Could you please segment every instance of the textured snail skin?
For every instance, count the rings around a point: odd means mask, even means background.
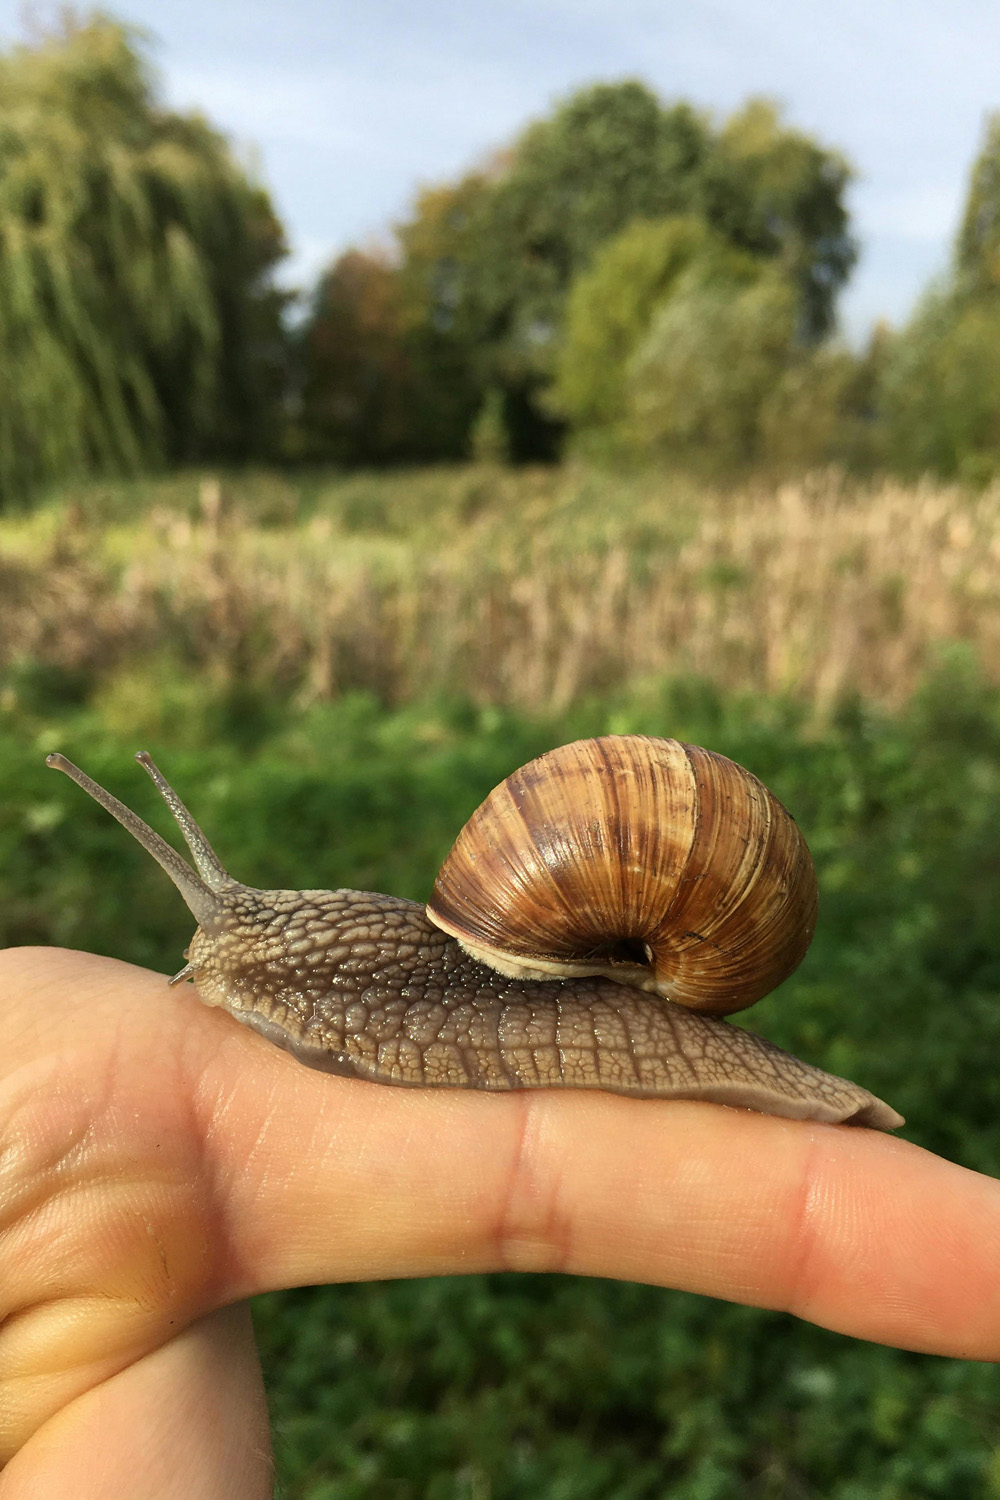
[[[225,919],[198,930],[188,952],[198,994],[206,1003],[224,1007],[311,1067],[382,1083],[500,1090],[561,1087],[593,1088],[643,1097],[709,1100],[785,1116],[895,1129],[904,1122],[897,1113],[862,1088],[806,1064],[752,1033],[602,977],[534,983],[507,979],[469,958],[457,943],[429,922],[419,904],[376,893],[349,891],[259,891],[236,886],[227,896]]]
[[[69,774],[137,838],[176,884],[200,924],[187,951],[188,962],[172,982],[191,978],[202,1001],[227,1011],[313,1068],[385,1084],[499,1090],[561,1087],[594,1088],[642,1097],[707,1100],[792,1118],[861,1124],[891,1131],[904,1122],[894,1110],[860,1087],[803,1063],[750,1032],[604,977],[541,981],[507,978],[476,961],[429,920],[422,905],[386,895],[353,891],[263,891],[240,885],[225,872],[198,826],[147,756],[137,756],[167,801],[193,854],[198,873],[148,825],[61,755],[51,755],[48,764]]]

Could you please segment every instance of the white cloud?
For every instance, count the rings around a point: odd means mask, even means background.
[[[463,169],[575,86],[600,78],[642,75],[666,97],[687,97],[723,113],[753,92],[783,99],[789,120],[846,151],[861,171],[850,198],[864,254],[845,306],[851,317],[900,316],[949,249],[985,110],[1000,105],[1000,7],[983,0],[841,0],[833,7],[788,0],[462,0],[297,0],[252,6],[238,0],[120,0],[114,7],[160,36],[156,55],[171,102],[199,108],[242,143],[254,143],[296,251],[286,275],[307,277],[348,242],[367,239],[403,214],[418,182],[441,180]],[[21,0],[0,0],[0,33],[17,34]]]
[[[273,142],[344,151],[364,151],[365,135],[341,107],[337,76],[329,69],[291,70],[280,71],[263,65],[251,68],[245,64],[237,70],[225,70],[218,66],[180,70],[170,77],[168,93],[175,108],[200,110],[225,125],[228,131],[258,143]]]
[[[964,198],[964,182],[945,184],[922,184],[870,191],[859,198],[857,207],[862,216],[868,237],[883,236],[937,245],[950,238],[956,230]]]

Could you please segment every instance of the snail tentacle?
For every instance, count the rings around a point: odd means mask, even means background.
[[[118,821],[157,862],[173,882],[199,924],[211,921],[219,912],[218,892],[209,886],[200,874],[196,874],[178,852],[136,814],[60,753],[51,753],[46,758],[46,765],[64,772]]]
[[[219,892],[234,883],[218,858],[204,833],[178,795],[156,766],[148,752],[138,752],[134,758],[146,771],[168,806],[189,848],[200,876],[211,891]]]

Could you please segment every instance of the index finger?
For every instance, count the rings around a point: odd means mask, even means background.
[[[230,1211],[254,1257],[245,1291],[324,1281],[494,1270],[557,1271],[653,1283],[795,1314],[836,1331],[905,1348],[982,1360],[1000,1359],[1000,1184],[899,1140],[851,1127],[790,1122],[709,1104],[637,1101],[598,1094],[547,1094],[497,1098],[402,1093],[339,1079],[311,1123],[329,1125],[328,1148],[307,1168],[277,1141],[264,1169],[272,1188],[262,1202],[254,1174],[234,1176]],[[312,1088],[304,1080],[295,1118],[306,1131]]]
[[[107,960],[56,952],[5,955],[5,993],[18,1062],[10,1081],[25,1148],[9,1162],[26,1195],[23,1211],[11,1197],[6,1270],[21,1309],[58,1291],[67,1307],[82,1288],[106,1317],[110,1285],[143,1321],[121,1344],[120,1360],[213,1306],[270,1288],[330,1281],[501,1269],[562,1271],[650,1282],[791,1312],[835,1330],[908,1348],[975,1359],[1000,1358],[1000,1184],[891,1137],[854,1127],[786,1121],[711,1104],[629,1100],[599,1093],[478,1094],[387,1088],[313,1072],[194,998],[167,991],[164,978]],[[99,1330],[100,1358],[108,1358],[108,1334]]]
[[[596,1092],[550,1091],[492,1096],[451,1091],[396,1089],[315,1074],[215,1015],[226,1044],[203,1080],[208,1099],[227,1088],[227,1129],[216,1141],[227,1192],[227,1219],[242,1248],[247,1274],[236,1293],[326,1281],[495,1270],[556,1271],[647,1282],[787,1312],[837,1331],[914,1350],[985,1360],[1000,1358],[1000,1183],[891,1136],[861,1128],[785,1120],[712,1104],[634,1100]],[[265,1066],[268,1092],[230,1086],[233,1076],[260,1081]]]

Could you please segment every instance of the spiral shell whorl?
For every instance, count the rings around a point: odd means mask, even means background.
[[[803,959],[815,928],[817,892],[811,857],[793,819],[755,776],[719,754],[675,741],[641,736],[612,736],[565,745],[529,763],[494,790],[465,826],[440,872],[427,911],[432,920],[463,943],[470,953],[506,973],[533,978],[603,973],[697,1009],[724,1014],[750,1005],[781,983]]]

